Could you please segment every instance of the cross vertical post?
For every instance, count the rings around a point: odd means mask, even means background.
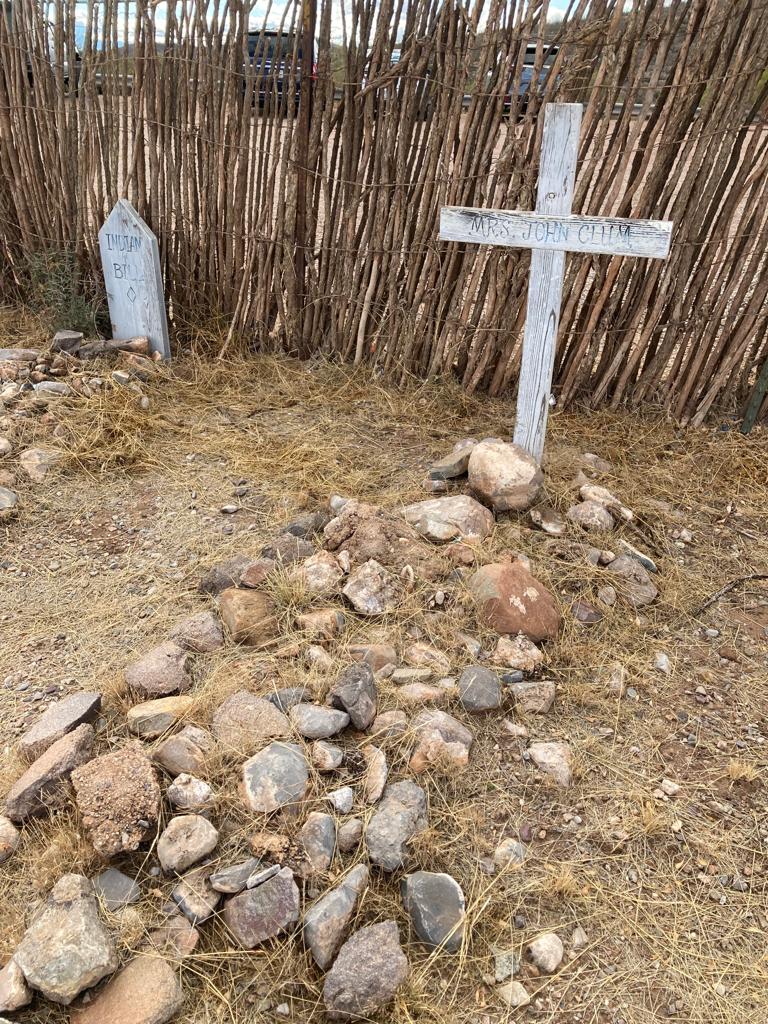
[[[563,250],[532,249],[532,253],[514,436],[514,441],[541,463],[548,416],[564,275],[565,254]],[[544,119],[536,209],[538,214],[566,217],[571,214],[578,152],[582,104],[547,104],[544,109]]]

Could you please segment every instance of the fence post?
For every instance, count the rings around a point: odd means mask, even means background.
[[[316,0],[302,0],[301,35],[300,90],[297,132],[296,158],[297,162],[297,179],[294,263],[299,317],[296,325],[300,355],[305,358],[309,353],[304,351],[303,336],[303,325],[306,302],[306,254],[309,243],[307,235],[307,192],[310,124],[313,87],[313,62],[316,15]]]

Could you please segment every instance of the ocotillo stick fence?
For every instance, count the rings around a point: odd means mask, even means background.
[[[71,253],[85,280],[98,283],[97,229],[120,196],[130,201],[158,238],[173,333],[184,340],[197,331],[236,346],[372,362],[396,377],[451,375],[467,390],[514,391],[519,371],[530,255],[436,240],[441,206],[532,210],[536,192],[542,104],[553,101],[585,104],[573,208],[591,216],[675,221],[670,260],[643,262],[598,255],[569,261],[552,384],[559,403],[663,408],[680,421],[699,423],[713,412],[741,413],[768,354],[768,205],[764,200],[768,147],[766,122],[768,26],[763,7],[748,0],[640,0],[629,9],[618,0],[579,1],[562,21],[546,24],[548,3],[349,0],[288,0],[267,24],[250,22],[247,6],[191,0],[167,5],[54,1],[13,0],[11,19],[0,17],[0,285],[4,299],[30,295],[29,256]],[[304,106],[273,104],[248,59],[250,33],[270,28],[288,37],[287,74],[300,73]],[[315,21],[314,69],[299,44]]]

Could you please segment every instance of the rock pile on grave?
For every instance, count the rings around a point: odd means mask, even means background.
[[[512,741],[523,744],[556,701],[557,685],[541,673],[547,657],[540,645],[557,640],[562,621],[561,604],[523,556],[494,560],[482,552],[499,516],[523,512],[539,499],[544,484],[540,469],[514,445],[491,439],[463,441],[429,471],[431,480],[458,487],[465,473],[472,494],[448,495],[390,511],[355,500],[333,499],[332,507],[290,525],[265,546],[211,567],[199,583],[200,600],[209,603],[125,664],[126,728],[96,734],[103,696],[97,692],[78,693],[51,706],[18,742],[27,766],[6,795],[0,826],[0,863],[14,856],[26,821],[74,803],[81,827],[103,865],[92,880],[72,873],[59,879],[0,974],[0,1013],[12,1012],[39,997],[73,1007],[73,1022],[101,1024],[132,1006],[136,1021],[163,1024],[178,1012],[184,995],[171,961],[192,955],[203,929],[212,929],[226,947],[253,950],[298,931],[315,965],[329,1019],[347,1020],[374,1015],[396,997],[410,976],[403,944],[406,927],[415,940],[447,957],[471,942],[464,891],[452,874],[419,863],[418,842],[430,825],[430,790],[472,763],[477,729],[497,715]],[[196,698],[207,655],[225,648],[268,652],[281,643],[286,621],[268,584],[278,571],[320,606],[295,615],[304,640],[291,653],[330,673],[328,652],[351,621],[384,621],[381,641],[348,645],[348,663],[325,682],[321,700],[312,685],[277,688],[267,673],[221,697],[203,719],[198,717]],[[468,600],[479,628],[497,636],[489,648],[465,633],[458,656],[417,638],[398,650],[385,639],[387,617],[422,584],[440,585],[450,600]],[[138,849],[158,862],[153,873],[169,880],[170,902],[145,941],[153,957],[119,962],[108,912],[143,903],[144,886],[109,863]],[[619,598],[637,609],[657,596],[649,568],[626,548],[597,561]],[[545,737],[526,743],[525,761],[553,786],[569,787],[575,770],[569,744]],[[595,509],[629,522],[633,514],[606,489],[590,483],[562,522],[576,534],[600,518]],[[373,871],[402,903],[401,922],[377,919],[365,897]],[[540,972],[556,972],[563,957],[563,942],[553,932],[533,940],[527,953]],[[258,826],[232,853],[232,826],[218,796],[224,787]],[[523,841],[508,837],[497,847],[489,871],[519,870],[527,855]],[[499,997],[510,1006],[524,1006],[529,998],[523,986],[502,970]],[[458,544],[472,546],[471,569],[455,556]],[[228,778],[213,777],[213,766],[225,766]]]

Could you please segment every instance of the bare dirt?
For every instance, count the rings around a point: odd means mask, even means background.
[[[395,917],[411,964],[410,981],[380,1020],[394,1024],[526,1020],[551,1024],[649,1024],[668,1019],[693,1024],[764,1024],[768,1004],[766,730],[768,663],[768,585],[748,576],[768,572],[768,438],[714,430],[680,432],[658,419],[598,414],[553,416],[545,470],[548,498],[563,513],[572,502],[581,453],[594,451],[615,468],[600,480],[636,512],[636,522],[598,540],[613,547],[619,535],[652,555],[658,565],[659,600],[639,614],[620,599],[597,626],[584,627],[568,613],[574,597],[593,601],[606,575],[585,558],[585,534],[550,539],[522,516],[501,516],[481,558],[523,551],[564,608],[562,637],[547,647],[546,675],[557,682],[557,700],[550,714],[523,719],[512,710],[472,719],[451,707],[477,733],[469,768],[462,774],[426,776],[431,825],[413,846],[413,866],[452,873],[466,893],[470,927],[459,955],[431,954],[410,935],[395,879],[377,876],[362,901],[356,926]],[[41,485],[25,481],[13,453],[1,465],[16,474],[22,512],[0,533],[0,689],[1,793],[20,772],[13,741],[51,698],[78,689],[105,691],[100,753],[125,742],[123,666],[164,638],[179,619],[211,603],[196,591],[201,574],[216,561],[241,551],[255,555],[282,524],[339,493],[392,507],[422,497],[425,468],[463,436],[510,436],[513,404],[466,397],[447,383],[392,390],[366,372],[268,360],[214,366],[187,360],[142,387],[152,405],[144,412],[131,390],[108,387],[100,398],[53,400],[47,413],[16,404],[2,430],[18,450],[31,445],[60,447],[66,460]],[[284,656],[227,647],[195,659],[196,725],[208,725],[213,707],[239,687],[310,682],[321,694],[348,663],[347,646],[365,640],[389,641],[400,651],[417,636],[449,654],[455,674],[472,661],[458,634],[463,630],[489,646],[493,638],[479,629],[462,580],[446,579],[443,608],[434,604],[435,583],[417,583],[398,614],[374,625],[348,614],[346,635],[328,646],[335,670],[321,673],[294,654],[293,616],[307,599],[286,587],[279,593],[285,637]],[[219,921],[207,923],[195,955],[177,963],[186,995],[180,1022],[322,1021],[322,976],[304,952],[299,933],[249,954],[236,950]],[[66,870],[91,874],[101,866],[71,808],[25,829],[21,850],[0,870],[0,963],[12,953],[37,902]],[[113,861],[142,885],[142,903],[108,916],[124,963],[160,920],[173,883],[157,875],[154,847]],[[529,1008],[510,1012],[495,994],[493,950],[516,950],[547,929],[557,931],[567,948],[563,966],[550,978],[525,964],[518,976],[533,997]],[[302,821],[268,822],[244,815],[237,792],[237,766],[222,760],[214,778],[223,865],[246,856],[256,832],[293,837]],[[575,752],[575,782],[567,791],[553,786],[524,756],[525,744],[504,734],[503,717],[525,723],[532,739],[567,740]],[[523,839],[529,852],[523,868],[490,876],[483,865],[506,836]],[[64,1022],[68,1011],[37,1001],[18,1018],[31,1024]],[[391,779],[408,777],[406,742],[389,750]],[[627,692],[621,698],[607,683],[614,665],[625,668]],[[321,889],[363,854],[338,857]],[[333,785],[353,784],[360,772],[353,757]],[[381,683],[382,707],[398,707],[397,687]],[[674,798],[654,795],[664,777],[681,786]],[[307,810],[327,808],[318,779]],[[653,668],[657,651],[669,656],[669,675]],[[714,593],[739,579],[723,598],[698,611]],[[580,925],[587,945],[577,950],[570,937]]]

